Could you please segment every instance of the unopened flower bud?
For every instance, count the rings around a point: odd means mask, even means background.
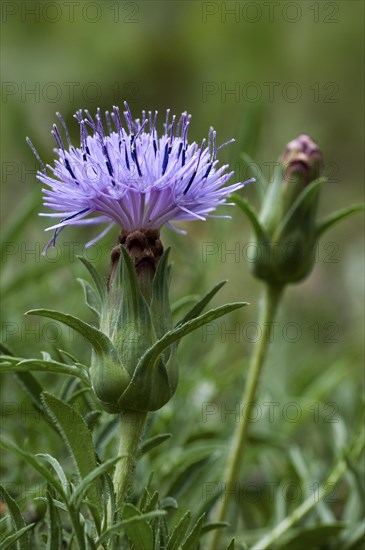
[[[252,266],[254,274],[258,277],[272,284],[280,286],[302,280],[311,270],[314,263],[314,251],[316,239],[315,220],[318,198],[319,185],[315,183],[323,166],[323,156],[316,143],[308,136],[304,134],[288,143],[280,159],[280,169],[276,171],[274,179],[267,191],[259,218],[263,231],[258,243],[260,252]]]

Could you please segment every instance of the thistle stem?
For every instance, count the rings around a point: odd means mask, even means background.
[[[251,359],[243,396],[243,404],[245,407],[245,414],[239,423],[233,436],[231,447],[228,456],[224,478],[224,485],[225,490],[218,507],[214,521],[221,522],[226,521],[229,504],[229,495],[234,495],[235,484],[237,483],[244,453],[246,448],[248,431],[252,410],[255,404],[255,396],[261,373],[265,360],[270,339],[271,325],[275,317],[276,310],[282,294],[282,287],[266,285],[260,318],[260,327],[262,331],[262,336],[258,341]],[[221,538],[221,529],[216,529],[213,534],[211,541],[211,550],[221,550],[220,542]]]
[[[121,423],[120,440],[118,452],[118,456],[125,456],[117,462],[114,474],[113,483],[116,496],[116,506],[120,508],[126,495],[132,472],[134,468],[138,452],[138,448],[145,423],[147,413],[143,412],[129,411],[125,411],[121,416]]]

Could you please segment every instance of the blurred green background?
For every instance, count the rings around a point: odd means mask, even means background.
[[[127,99],[136,118],[142,109],[159,109],[161,126],[166,107],[178,114],[185,110],[193,114],[189,137],[200,142],[213,124],[220,144],[234,136],[237,142],[221,151],[220,160],[231,164],[236,182],[252,175],[241,154],[248,153],[258,165],[252,168],[270,178],[271,168],[288,141],[305,132],[318,142],[324,154],[329,182],[321,191],[320,215],[363,199],[364,164],[363,101],[364,3],[356,0],[341,1],[253,2],[146,1],[139,2],[2,2],[2,120],[1,127],[3,270],[2,340],[20,356],[39,355],[42,349],[51,352],[54,346],[69,350],[86,363],[90,352],[84,340],[45,320],[22,317],[25,310],[40,307],[58,309],[92,320],[74,276],[85,275],[74,253],[82,254],[89,230],[66,229],[59,238],[57,249],[43,258],[40,253],[50,234],[42,233],[48,222],[36,216],[41,207],[41,186],[35,179],[36,162],[24,139],[29,136],[45,162],[53,162],[51,128],[60,110],[76,144],[78,139],[78,125],[72,117],[77,108],[108,110]],[[293,439],[330,465],[336,452],[333,446],[333,423],[314,423],[310,408],[314,402],[337,404],[336,415],[345,431],[351,429],[362,393],[363,321],[363,219],[359,214],[328,232],[319,244],[316,268],[304,283],[287,289],[263,380],[261,401],[297,402],[308,414],[303,416],[304,436],[296,426],[278,422],[277,433]],[[174,269],[171,293],[174,301],[188,294],[203,294],[222,278],[229,281],[215,303],[240,299],[250,301],[250,306],[210,328],[215,335],[195,333],[180,348],[181,382],[174,400],[160,413],[159,420],[184,445],[182,424],[202,430],[212,428],[223,441],[233,429],[233,423],[222,423],[217,415],[209,424],[202,424],[201,402],[238,402],[255,336],[248,325],[257,321],[261,284],[250,276],[246,245],[250,242],[250,228],[238,208],[224,208],[219,213],[233,215],[233,220],[212,220],[179,225],[188,230],[188,236],[174,235],[168,228],[161,231],[165,246],[171,245]],[[19,421],[19,411],[8,415],[6,425],[18,441],[30,436],[30,445],[48,447],[46,435]],[[106,276],[109,253],[118,236],[115,229],[88,256]],[[10,376],[3,383],[5,401],[27,402],[18,386]],[[40,376],[49,390],[57,392],[58,380]],[[254,183],[241,192],[256,204]],[[207,243],[215,243],[215,253],[204,257]],[[293,323],[300,332],[290,332],[287,323]],[[224,254],[233,249],[237,254]]]

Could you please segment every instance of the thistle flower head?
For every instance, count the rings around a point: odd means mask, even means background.
[[[125,103],[125,127],[123,127],[119,108],[114,105],[112,113],[106,112],[104,124],[99,108],[94,119],[88,111],[79,110],[75,115],[80,127],[80,147],[72,145],[66,125],[61,115],[57,113],[66,137],[67,145],[63,142],[58,126],[54,125],[52,133],[57,145],[55,151],[58,156],[53,167],[43,164],[31,142],[27,140],[41,164],[42,169],[36,176],[43,183],[44,205],[55,212],[40,214],[61,220],[47,229],[56,231],[48,246],[54,245],[57,236],[64,227],[71,225],[86,226],[107,223],[107,227],[94,239],[87,243],[88,247],[106,234],[115,223],[122,231],[147,230],[159,230],[164,225],[170,225],[172,221],[198,219],[203,220],[221,204],[225,203],[228,195],[244,186],[247,182],[224,186],[234,172],[227,172],[228,164],[218,167],[217,152],[230,141],[217,148],[216,133],[211,127],[207,145],[204,139],[200,147],[196,142],[189,144],[187,135],[191,116],[184,112],[178,120],[167,111],[164,132],[159,137],[156,123],[158,114],[143,111],[141,119],[133,120],[127,103]]]

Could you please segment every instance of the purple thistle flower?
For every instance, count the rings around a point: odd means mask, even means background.
[[[76,148],[72,145],[66,125],[61,115],[56,113],[64,129],[68,147],[65,147],[57,126],[53,126],[52,134],[57,144],[55,165],[45,167],[31,142],[27,140],[43,169],[36,176],[47,187],[42,189],[44,205],[56,212],[39,215],[62,219],[45,230],[55,230],[53,238],[46,247],[53,246],[60,231],[68,225],[86,226],[107,223],[107,227],[85,246],[89,246],[101,239],[115,223],[124,231],[159,229],[165,224],[177,230],[170,222],[180,220],[202,220],[220,205],[225,203],[227,196],[254,179],[224,187],[234,172],[226,172],[228,164],[218,168],[217,151],[234,140],[217,147],[215,130],[210,129],[207,147],[204,139],[200,147],[195,142],[188,144],[187,135],[191,116],[184,112],[177,122],[175,115],[169,123],[170,110],[167,110],[164,132],[159,138],[156,126],[157,113],[142,111],[142,120],[133,121],[127,102],[124,114],[128,130],[123,129],[118,106],[113,108],[113,113],[105,112],[108,134],[104,129],[99,108],[94,119],[86,109],[84,117],[81,109],[74,115],[80,126],[80,147]],[[53,173],[48,176],[47,169]]]

